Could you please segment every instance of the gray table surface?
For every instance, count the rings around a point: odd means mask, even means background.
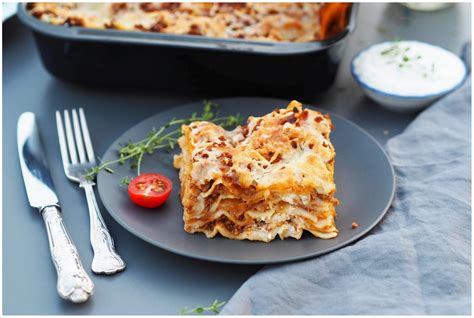
[[[34,111],[37,115],[50,166],[54,167],[52,174],[63,206],[65,222],[80,252],[83,262],[89,273],[92,256],[88,235],[88,220],[84,195],[75,184],[69,183],[63,175],[55,130],[54,110],[81,106],[86,110],[96,152],[101,153],[126,129],[161,110],[188,102],[211,97],[207,95],[172,95],[165,92],[127,91],[86,87],[62,82],[49,75],[41,65],[31,34],[14,17],[3,24],[3,314],[176,314],[184,307],[210,304],[215,299],[228,300],[244,281],[261,267],[254,266],[227,265],[200,261],[171,254],[138,239],[121,227],[104,211],[104,217],[116,241],[119,251],[128,264],[126,272],[111,277],[93,276],[97,291],[88,303],[77,305],[65,302],[58,297],[55,286],[56,280],[54,268],[50,259],[46,233],[39,214],[28,206],[23,187],[17,156],[16,141],[16,121],[23,111]],[[465,41],[471,38],[471,4],[457,4],[445,10],[433,13],[419,13],[410,11],[397,4],[373,4],[361,4],[357,28],[349,41],[336,83],[330,91],[313,101],[314,104],[340,114],[359,124],[383,144],[391,137],[401,132],[415,118],[416,114],[397,114],[384,110],[363,96],[350,75],[349,64],[355,53],[371,43],[398,38],[420,40],[440,45],[458,54]]]

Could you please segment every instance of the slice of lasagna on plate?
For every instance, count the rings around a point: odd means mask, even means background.
[[[174,158],[174,166],[180,170],[179,175],[181,183],[181,197],[184,210],[184,230],[190,233],[203,232],[209,239],[219,233],[228,238],[242,240],[246,239],[268,242],[274,239],[277,235],[282,239],[289,237],[300,239],[305,229],[319,238],[334,238],[337,234],[335,222],[337,200],[334,196],[336,189],[334,181],[334,166],[335,152],[329,138],[332,126],[330,117],[309,109],[303,109],[301,103],[293,100],[286,109],[278,109],[261,117],[248,117],[247,124],[230,131],[210,122],[198,121],[182,127],[183,135],[179,140],[182,153]]]

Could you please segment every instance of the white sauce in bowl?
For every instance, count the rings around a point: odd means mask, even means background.
[[[386,42],[374,45],[363,51],[353,60],[352,69],[354,77],[366,88],[380,91],[388,94],[411,97],[421,97],[429,95],[436,95],[451,90],[462,82],[466,75],[466,68],[463,62],[454,54],[439,47],[416,41],[400,41],[396,42]]]

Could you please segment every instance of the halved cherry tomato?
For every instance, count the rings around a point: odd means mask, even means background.
[[[160,174],[154,173],[145,173],[134,178],[130,183],[128,187],[128,194],[133,202],[140,206],[148,208],[155,208],[163,204],[168,198],[172,190],[172,182],[166,177]]]

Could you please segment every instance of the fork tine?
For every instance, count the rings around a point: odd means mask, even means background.
[[[75,144],[69,113],[66,109],[64,112],[64,115],[65,127],[66,131],[67,143],[69,151],[71,162],[72,164],[76,164],[78,163],[77,154],[75,146]]]
[[[77,149],[79,156],[80,163],[86,163],[86,157],[85,152],[81,130],[76,109],[72,109],[72,115],[73,125]]]
[[[83,108],[79,108],[79,117],[81,125],[85,145],[87,152],[88,157],[90,162],[95,164],[95,156],[90,136],[86,119]]]
[[[68,169],[69,163],[68,152],[67,148],[65,135],[61,115],[59,111],[56,111],[56,120],[59,143],[62,161],[64,170]]]

